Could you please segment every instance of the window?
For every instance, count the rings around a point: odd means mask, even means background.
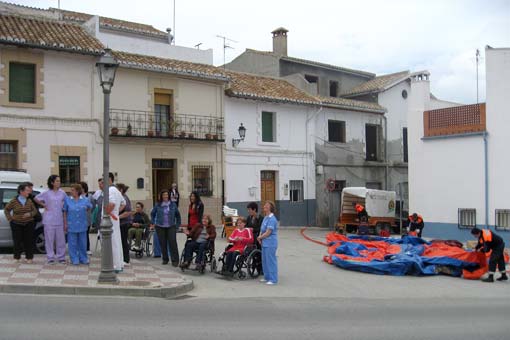
[[[407,90],[403,89],[401,95],[402,93],[402,98],[405,99],[407,99],[408,95],[408,94]]]
[[[213,196],[212,183],[212,166],[192,166],[192,181],[193,191],[197,192],[202,196]]]
[[[329,84],[330,97],[338,97],[338,82],[336,81],[330,81]]]
[[[7,170],[13,170],[18,168],[17,157],[17,142],[7,141],[0,141],[0,169]]]
[[[275,113],[271,112],[262,112],[262,141],[265,142],[276,142],[275,134]]]
[[[380,133],[379,132],[379,126],[377,125],[366,124],[366,161],[378,161],[379,137]]]
[[[499,230],[505,230],[509,231],[510,229],[510,209],[496,209],[495,214],[496,212],[495,225],[496,229]]]
[[[313,85],[314,94],[318,94],[319,92],[319,78],[316,76],[310,75],[306,75],[305,73],[305,78],[308,83]]]
[[[382,185],[381,182],[366,182],[366,188],[369,189],[381,190],[382,189]]]
[[[171,109],[171,104],[172,98],[171,94],[163,93],[154,93],[154,104],[155,126],[156,136],[166,136],[168,132],[169,121],[171,112],[170,107]]]
[[[0,205],[0,209],[4,209],[7,204],[15,197],[17,196],[17,190],[15,189],[2,189],[0,193],[2,200]]]
[[[35,79],[36,65],[34,64],[19,63],[15,62],[9,62],[9,102],[26,103],[36,103],[36,83]]]
[[[345,122],[343,121],[328,120],[328,137],[330,142],[336,142],[345,143],[346,140],[345,135]]]
[[[303,181],[301,180],[291,180],[290,182],[289,180],[290,192],[290,201],[293,202],[302,202],[303,200]]]
[[[403,134],[402,138],[403,142],[403,160],[406,164],[408,161],[408,132],[407,127],[404,127],[403,130]]]
[[[335,180],[334,183],[334,189],[331,191],[342,192],[343,190],[346,186],[346,181],[344,180]]]
[[[458,211],[458,227],[461,228],[472,228],[476,227],[476,209],[467,209],[459,208]]]
[[[61,180],[62,186],[69,186],[76,183],[80,182],[80,157],[74,156],[59,156],[59,175]]]

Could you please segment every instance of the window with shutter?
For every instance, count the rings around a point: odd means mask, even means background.
[[[35,79],[36,65],[33,64],[10,62],[9,65],[9,102],[26,103],[36,103],[36,83]]]
[[[275,114],[272,112],[262,112],[262,141],[265,142],[275,142],[274,117]]]
[[[18,168],[17,163],[17,142],[9,141],[0,141],[0,170],[14,170]]]

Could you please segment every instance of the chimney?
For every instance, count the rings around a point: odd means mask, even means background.
[[[282,27],[280,27],[271,32],[273,35],[273,53],[284,56],[287,56],[287,34],[288,30]]]

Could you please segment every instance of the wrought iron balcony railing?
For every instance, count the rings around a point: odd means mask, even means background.
[[[165,112],[140,111],[136,110],[111,109],[109,116],[110,136],[160,138],[224,141],[224,118],[197,115],[169,114]]]

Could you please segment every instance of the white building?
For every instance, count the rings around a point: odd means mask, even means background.
[[[266,200],[275,201],[277,208],[277,215],[282,226],[303,226],[315,224],[315,186],[314,141],[312,137],[315,130],[313,116],[319,109],[319,103],[315,98],[299,90],[284,80],[233,72],[228,72],[231,79],[225,98],[226,146],[225,168],[226,176],[226,202],[229,207],[238,209],[240,214],[246,215],[246,205],[252,201],[260,203]],[[240,138],[238,130],[241,124],[247,129],[244,141],[232,141]]]
[[[409,169],[410,209],[422,214],[425,220],[424,236],[444,239],[449,238],[461,240],[473,239],[468,230],[475,226],[494,229],[508,241],[510,228],[510,206],[508,198],[510,191],[510,182],[508,178],[508,168],[510,164],[508,129],[510,121],[507,97],[510,92],[510,84],[507,80],[510,76],[510,48],[495,49],[486,47],[486,103],[454,107],[443,109],[433,109],[427,95],[429,88],[428,81],[412,82],[411,111],[409,122],[409,154],[410,158]]]

